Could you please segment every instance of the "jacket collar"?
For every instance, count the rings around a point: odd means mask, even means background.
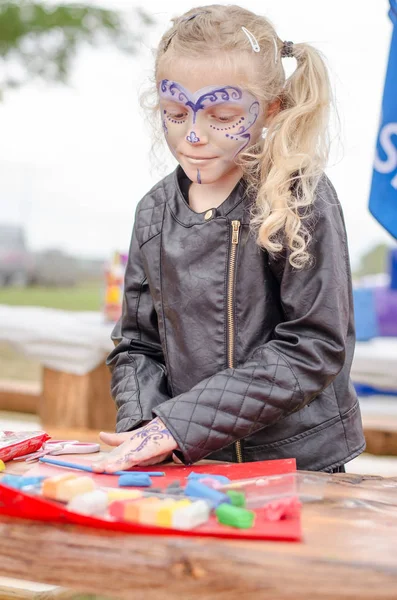
[[[182,224],[186,226],[190,226],[205,222],[205,216],[208,211],[197,213],[191,208],[185,199],[181,189],[181,180],[187,177],[181,166],[179,164],[174,172],[164,180],[164,184],[166,199],[171,211],[176,219]],[[240,179],[229,195],[220,206],[212,208],[213,212],[212,219],[218,217],[227,217],[230,212],[240,203],[244,201],[245,197],[246,184],[244,180]]]

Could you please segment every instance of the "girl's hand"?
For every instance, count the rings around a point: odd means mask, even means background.
[[[144,426],[133,432],[127,432],[119,434],[105,434],[101,433],[100,437],[106,444],[118,446],[106,457],[92,464],[93,472],[106,472],[110,473],[120,470],[126,470],[134,466],[147,466],[161,462],[171,455],[172,451],[177,448],[177,444],[171,434],[159,418],[156,418]]]

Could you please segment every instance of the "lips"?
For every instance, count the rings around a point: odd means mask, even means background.
[[[185,160],[191,164],[194,165],[204,165],[208,163],[217,158],[218,157],[194,157],[186,155],[184,155]]]
[[[201,157],[195,156],[185,155],[185,157],[190,159],[197,160],[210,160],[217,157]]]

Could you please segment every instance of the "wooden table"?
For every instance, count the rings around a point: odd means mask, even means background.
[[[131,600],[191,600],[212,599],[216,600],[267,599],[271,600],[354,599],[380,599],[397,597],[397,478],[339,474],[330,476],[322,502],[304,504],[302,520],[305,540],[301,543],[226,541],[221,540],[127,535],[79,527],[0,518],[0,562],[2,575],[54,584],[82,591]]]

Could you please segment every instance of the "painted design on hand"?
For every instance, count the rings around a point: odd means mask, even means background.
[[[130,440],[135,440],[142,439],[142,442],[134,449],[134,454],[138,453],[143,450],[148,443],[153,443],[159,446],[159,442],[165,438],[170,439],[171,435],[168,429],[162,423],[159,418],[156,418],[144,427],[138,430],[135,434],[131,436]]]
[[[200,141],[200,140],[196,135],[194,131],[191,131],[190,135],[189,135],[185,138],[191,143],[196,143]]]

